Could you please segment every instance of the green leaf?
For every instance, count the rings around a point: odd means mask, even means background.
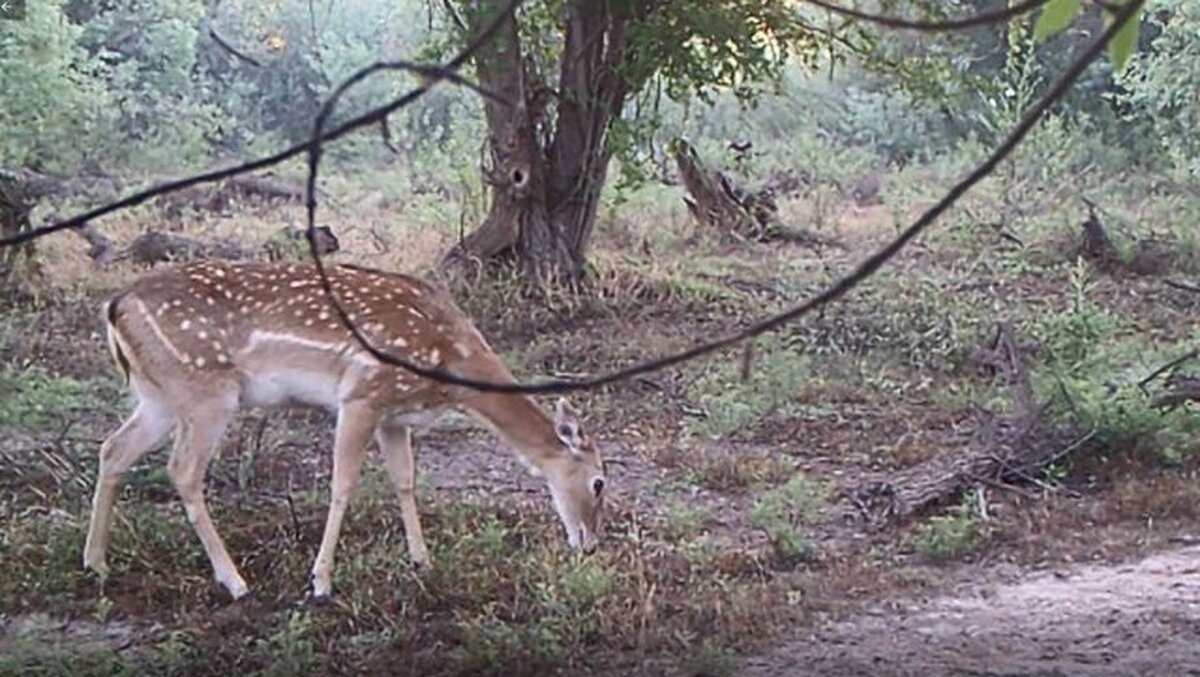
[[[1043,8],[1034,26],[1034,36],[1038,41],[1043,40],[1057,33],[1069,25],[1078,12],[1082,4],[1082,0],[1050,0]]]
[[[1136,46],[1140,23],[1140,15],[1131,17],[1112,38],[1107,45],[1110,60],[1115,71],[1120,72],[1124,67]],[[1112,21],[1112,15],[1106,14],[1106,25],[1110,25]]]

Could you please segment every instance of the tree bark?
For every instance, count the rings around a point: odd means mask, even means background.
[[[28,178],[20,173],[0,171],[0,237],[13,237],[32,230],[31,215],[37,198],[30,186]],[[22,244],[0,249],[0,298],[9,299],[28,297],[31,293],[31,280],[39,273],[33,240]]]
[[[616,69],[624,55],[628,17],[604,2],[570,0],[563,11],[566,28],[552,115],[547,114],[552,95],[549,87],[523,53],[516,23],[508,19],[493,42],[482,49],[476,63],[480,83],[516,104],[515,109],[490,100],[485,103],[490,164],[484,168],[484,178],[491,188],[491,204],[485,222],[449,252],[442,263],[449,268],[473,260],[484,261],[511,256],[528,276],[538,280],[552,279],[573,283],[582,280],[601,193],[611,153],[607,145],[607,132],[619,113],[629,90]],[[472,32],[478,31],[500,3],[478,0],[467,18]]]

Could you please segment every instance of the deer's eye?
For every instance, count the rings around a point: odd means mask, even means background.
[[[601,495],[605,486],[605,480],[599,477],[595,477],[592,482],[592,488],[595,496],[598,497]]]

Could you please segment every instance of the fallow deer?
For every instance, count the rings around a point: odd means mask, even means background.
[[[598,540],[606,479],[600,453],[582,429],[572,408],[560,397],[553,417],[527,395],[489,392],[448,385],[381,362],[362,349],[337,318],[313,265],[204,261],[148,274],[112,298],[105,306],[109,350],[137,401],[134,411],[100,449],[99,472],[83,559],[84,566],[103,573],[113,504],[121,476],[144,454],[176,430],[167,470],[213,568],[215,577],[236,600],[249,591],[211,520],[203,494],[204,474],[229,423],[241,406],[317,405],[337,412],[330,501],[324,533],[311,573],[313,597],[328,597],[339,530],[372,436],[381,450],[389,477],[397,490],[410,559],[417,567],[429,562],[414,496],[415,473],[409,428],[428,424],[445,409],[461,409],[483,422],[512,447],[531,472],[544,478],[571,547],[589,552]],[[417,278],[346,265],[329,266],[330,283],[355,323],[374,345],[472,378],[511,383],[513,377],[470,321],[445,292]]]

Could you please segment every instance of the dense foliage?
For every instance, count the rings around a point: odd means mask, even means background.
[[[379,58],[434,56],[462,39],[451,6],[414,1],[363,0],[350,7],[293,0],[259,4],[237,0],[208,5],[197,0],[49,0],[30,4],[26,20],[0,22],[0,121],[0,166],[69,173],[159,174],[209,164],[220,157],[245,156],[301,140],[310,132],[313,113],[333,86],[354,69]],[[662,141],[682,131],[727,142],[748,135],[767,140],[805,136],[868,149],[890,164],[933,155],[964,142],[989,141],[1007,128],[1073,52],[1102,26],[1098,13],[1084,12],[1050,36],[1034,36],[1036,16],[939,40],[855,26],[817,11],[794,12],[787,4],[759,0],[742,3],[683,2],[635,26],[624,74],[634,84],[624,115],[613,125],[611,142],[628,177],[643,177],[662,164]],[[1097,63],[1057,114],[1120,150],[1137,151],[1131,161],[1170,168],[1181,178],[1197,175],[1200,152],[1192,130],[1200,117],[1194,94],[1200,84],[1200,12],[1188,0],[1157,0],[1149,5],[1141,32],[1141,49],[1118,78],[1108,62]],[[485,134],[479,100],[461,89],[440,88],[392,120],[390,131],[398,156],[369,134],[337,146],[333,158],[350,163],[401,163],[419,173],[433,166],[461,168],[462,157],[475,157]],[[523,10],[521,28],[533,69],[554,89],[559,48],[558,3],[534,2]],[[373,78],[354,90],[338,112],[343,117],[385,99],[409,84],[403,75]],[[961,14],[991,5],[983,1],[925,7],[933,15]],[[218,45],[217,36],[257,63],[249,63]],[[842,31],[842,43],[819,37],[830,26]],[[923,3],[883,3],[896,13]]]

